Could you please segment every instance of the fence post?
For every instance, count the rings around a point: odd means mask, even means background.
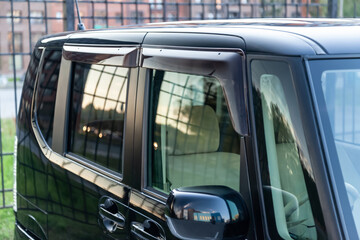
[[[328,17],[331,18],[337,18],[338,6],[338,0],[328,0]]]
[[[63,7],[64,17],[64,31],[74,31],[75,29],[75,17],[74,4],[74,0],[65,0]]]
[[[354,18],[358,17],[357,16],[357,6],[355,1],[354,3]]]
[[[167,5],[166,0],[163,0],[163,7],[162,5],[163,9],[163,21],[166,22],[167,20]]]

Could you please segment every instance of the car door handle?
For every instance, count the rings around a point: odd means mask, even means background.
[[[131,232],[135,235],[137,239],[144,240],[165,240],[166,238],[163,230],[161,226],[150,220],[145,220],[144,223],[134,222],[131,223]]]
[[[125,218],[119,213],[112,213],[104,208],[105,207],[100,206],[100,210],[99,213],[102,217],[110,220],[117,224],[119,227],[123,228],[125,225]]]
[[[99,214],[102,220],[103,224],[110,233],[115,232],[117,228],[121,228],[120,229],[125,227],[125,218],[122,214],[118,212],[118,209],[115,202],[110,199],[106,199],[104,203],[99,205]]]

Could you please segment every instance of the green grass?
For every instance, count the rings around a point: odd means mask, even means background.
[[[14,78],[8,78],[8,82],[14,82]],[[17,83],[18,82],[21,80],[18,76],[16,79]]]
[[[1,131],[2,153],[12,153],[14,148],[15,126],[15,119],[1,119]],[[6,209],[0,209],[0,239],[13,239],[14,235],[14,227],[15,219],[12,207]],[[5,189],[13,188],[13,156],[4,156],[3,159],[4,181],[4,185]],[[5,195],[5,205],[13,205],[13,197],[12,192],[7,192]],[[3,196],[0,192],[0,206],[4,205],[3,204]],[[2,189],[2,177],[0,173],[0,189]]]
[[[4,239],[5,240],[14,238],[14,225],[15,219],[12,207],[7,209],[1,209],[0,212],[0,239]]]
[[[15,131],[15,119],[1,119],[1,131],[2,145],[2,149],[4,153],[7,152],[13,152],[14,146]]]

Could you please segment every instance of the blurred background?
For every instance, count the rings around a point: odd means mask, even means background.
[[[74,0],[0,0],[0,239],[12,239],[14,230],[14,217],[12,208],[13,202],[13,177],[15,126],[23,81],[33,48],[38,39],[44,35],[75,30],[78,23]],[[252,18],[305,18],[312,17],[319,18],[360,17],[360,2],[356,0],[123,0],[79,0],[79,12],[87,29],[111,28],[126,25],[141,24],[153,22],[192,20],[225,19]]]

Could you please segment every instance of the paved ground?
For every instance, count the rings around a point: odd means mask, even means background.
[[[16,114],[15,113],[15,99],[14,94],[15,96],[14,89],[12,88],[0,88],[0,118],[15,118]],[[17,105],[19,106],[22,89],[23,88],[17,88],[17,92],[16,90],[17,96]]]

